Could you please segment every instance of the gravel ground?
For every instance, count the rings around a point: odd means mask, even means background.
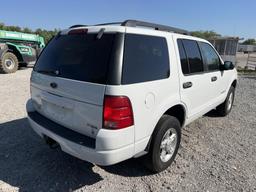
[[[31,69],[20,70],[14,74],[6,75],[0,74],[0,101],[0,191],[118,191],[238,191],[256,191],[256,87],[256,77],[240,77],[234,107],[230,115],[224,118],[219,118],[212,112],[197,120],[183,129],[181,147],[177,156],[175,163],[165,171],[159,174],[153,175],[142,166],[143,162],[137,159],[132,159],[110,167],[100,167],[80,160],[61,152],[61,150],[51,150],[30,128],[26,118],[25,103],[29,96],[29,80]]]
[[[237,52],[236,57],[236,63],[237,61],[236,65],[242,68],[245,68],[243,67],[247,66],[248,58],[248,54],[245,54],[241,52]],[[249,62],[249,63],[254,64],[256,65],[256,60],[255,61],[256,53],[250,53]],[[253,70],[254,69],[252,64],[251,67],[248,67]],[[254,60],[255,62],[253,62]]]

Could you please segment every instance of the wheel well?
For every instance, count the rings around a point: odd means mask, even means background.
[[[186,113],[184,107],[181,105],[176,105],[167,110],[164,114],[165,114],[176,117],[179,120],[181,127],[184,125],[185,119],[185,115]]]
[[[236,88],[237,82],[237,80],[235,80],[232,82],[232,86],[235,88]]]
[[[8,45],[9,50],[6,52],[12,52],[17,58],[19,62],[23,62],[23,58],[19,51],[18,52],[17,48],[11,45]]]
[[[176,117],[179,121],[182,128],[185,122],[185,117],[186,113],[185,108],[181,105],[176,105],[172,107],[167,110],[163,115],[165,114],[168,115]],[[152,135],[146,147],[145,151],[147,151],[148,152],[150,148],[152,137]]]

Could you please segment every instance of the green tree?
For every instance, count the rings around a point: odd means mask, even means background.
[[[30,30],[32,29],[25,27],[26,28],[22,28],[18,26],[8,26],[3,23],[0,22],[0,30],[14,31],[27,33],[36,34],[37,34],[43,37],[45,41],[45,43],[48,43],[49,40],[58,33],[59,29],[49,30],[39,29],[41,28],[34,30],[36,31]]]
[[[2,29],[3,31],[4,25],[5,27],[4,23],[0,23],[0,31]]]
[[[198,31],[192,31],[191,34],[193,36],[205,39],[210,39],[218,37],[222,36],[221,35],[217,33],[216,32],[211,30],[212,31],[205,31],[202,30]]]
[[[23,28],[22,32],[27,33],[32,33],[32,30],[26,27],[24,28]]]
[[[245,40],[242,44],[249,45],[256,45],[256,39],[249,39]]]

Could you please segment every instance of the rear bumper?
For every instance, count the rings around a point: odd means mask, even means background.
[[[47,136],[56,141],[60,146],[63,151],[71,155],[83,160],[100,165],[111,165],[122,161],[130,158],[134,156],[134,145],[133,141],[134,137],[133,132],[134,128],[132,127],[121,130],[115,131],[100,129],[95,139],[94,138],[90,138],[79,133],[73,131],[55,123],[39,114],[35,110],[30,99],[27,103],[28,120],[31,126],[36,133],[42,137]],[[35,119],[35,112],[39,115]],[[60,129],[63,129],[63,131],[59,132]],[[41,116],[43,118],[37,118]]]

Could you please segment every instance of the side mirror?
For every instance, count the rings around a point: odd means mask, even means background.
[[[233,70],[235,67],[233,63],[234,62],[229,61],[225,61],[223,65],[222,64],[220,70],[223,70],[221,71],[226,70]]]

